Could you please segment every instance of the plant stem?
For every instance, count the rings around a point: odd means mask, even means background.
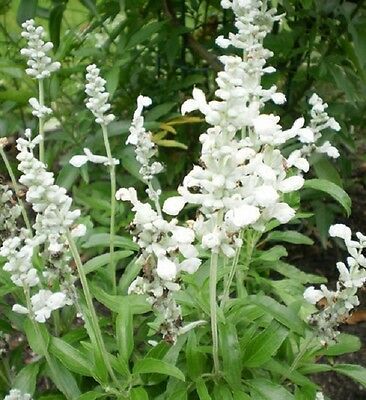
[[[98,321],[98,318],[93,304],[92,297],[82,263],[76,244],[69,231],[66,234],[67,238],[70,248],[72,254],[75,262],[82,286],[83,291],[87,306],[91,317],[91,321],[93,328],[97,346],[102,357],[105,365],[111,377],[113,382],[119,387],[119,383],[115,375],[112,367],[108,357],[108,353],[106,349]]]
[[[220,306],[222,308],[224,308],[224,306],[229,297],[230,289],[237,267],[241,252],[242,246],[241,246],[236,249],[236,250],[233,262],[232,263],[230,272],[224,290]],[[243,239],[243,231],[240,231],[239,235],[239,239]]]
[[[212,348],[214,367],[214,374],[218,375],[220,369],[219,360],[219,346],[218,337],[217,314],[217,271],[219,251],[216,252],[212,252],[211,256],[210,265],[209,288],[210,309],[211,327],[212,340],[213,348]],[[216,227],[220,227],[223,218],[222,213],[218,212],[216,216]]]
[[[293,371],[297,368],[298,364],[301,360],[313,340],[316,334],[312,333],[311,334],[308,338],[304,343],[301,349],[298,353],[287,372],[281,378],[280,383],[282,384],[285,380],[285,379],[289,377]]]
[[[44,143],[45,139],[44,128],[44,118],[42,117],[40,118],[39,119],[39,134],[41,135],[42,139],[42,140],[39,145],[39,158],[41,162],[45,163],[45,147]],[[38,81],[39,85],[39,103],[42,108],[44,105],[44,84],[43,79],[39,79]]]
[[[109,268],[110,278],[112,283],[113,293],[116,294],[116,266],[114,260],[114,251],[115,229],[116,200],[115,196],[116,190],[116,177],[114,161],[112,155],[109,141],[108,136],[107,126],[103,124],[101,126],[103,134],[103,138],[106,151],[109,162],[109,167],[111,187],[111,194],[110,198],[111,208],[110,231],[110,264]]]
[[[19,187],[16,179],[3,147],[0,144],[0,153],[5,165],[10,178],[14,188],[17,198],[19,204],[21,208],[21,212],[26,226],[32,236],[32,229],[26,210],[25,205],[22,199],[20,198],[19,193]]]
[[[158,197],[159,196],[154,196],[154,202],[155,208],[159,216],[162,216],[162,212]],[[148,186],[150,193],[154,193],[155,191],[152,185],[151,181],[149,181],[148,184]]]

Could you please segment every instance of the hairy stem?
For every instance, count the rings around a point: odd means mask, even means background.
[[[0,144],[0,153],[5,165],[13,186],[15,191],[16,196],[21,209],[22,216],[24,220],[26,226],[31,235],[32,235],[32,229],[28,216],[25,206],[25,204],[21,198],[19,193],[20,193],[18,184],[12,169],[5,152],[2,146]]]
[[[72,237],[70,232],[67,232],[66,236],[70,247],[71,252],[75,262],[82,286],[83,291],[89,313],[90,313],[92,326],[93,328],[97,346],[112,380],[118,387],[119,383],[115,375],[109,359],[107,350],[106,349],[98,321],[98,318],[93,304],[92,297],[82,263],[75,241]]]
[[[115,167],[112,155],[109,141],[108,136],[107,125],[102,124],[103,139],[108,159],[109,159],[109,168],[111,188],[111,194],[110,199],[111,207],[110,230],[110,263],[109,268],[110,278],[112,283],[113,293],[116,293],[116,267],[114,259],[114,251],[115,229],[116,200],[115,196],[116,190],[116,178]]]
[[[39,121],[39,134],[41,135],[42,139],[42,140],[39,145],[39,158],[41,162],[45,163],[45,147],[44,140],[45,142],[44,123],[44,118],[40,116]],[[44,84],[43,79],[39,79],[38,84],[39,82],[39,103],[42,108],[44,105]]]

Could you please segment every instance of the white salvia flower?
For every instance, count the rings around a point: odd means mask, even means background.
[[[57,309],[61,308],[67,304],[67,299],[65,294],[61,292],[52,293],[50,290],[40,290],[39,292],[31,297],[32,311],[34,314],[36,321],[42,323],[46,322],[46,320],[50,318],[51,312]]]
[[[87,72],[86,77],[87,82],[85,86],[85,93],[87,94],[88,98],[86,105],[88,109],[92,112],[95,117],[96,123],[103,125],[107,125],[115,119],[115,116],[112,114],[107,114],[111,107],[111,106],[108,102],[109,94],[105,88],[106,81],[100,77],[100,71],[95,64],[90,64],[86,69]]]
[[[316,396],[314,400],[325,400],[324,396],[322,392],[318,392],[317,391]]]
[[[319,153],[324,153],[328,155],[328,157],[333,158],[337,158],[341,155],[340,154],[337,148],[331,145],[329,141],[326,141],[325,143],[320,146],[318,146],[316,147],[316,151]]]
[[[37,117],[40,118],[44,118],[49,115],[52,114],[52,109],[49,108],[43,105],[43,107],[36,98],[33,97],[29,99],[29,104],[31,105],[32,109],[32,114]]]
[[[336,265],[339,272],[339,278],[336,287],[336,291],[331,291],[324,285],[320,285],[320,290],[310,287],[305,290],[304,296],[307,301],[312,304],[316,304],[320,299],[324,298],[324,304],[322,310],[309,316],[309,322],[316,327],[320,342],[325,345],[334,340],[339,333],[336,329],[350,314],[355,307],[359,305],[359,300],[357,296],[357,292],[359,288],[363,287],[366,281],[366,260],[362,253],[366,245],[363,234],[359,233],[357,235],[358,240],[352,240],[352,232],[348,227],[342,224],[337,224],[330,227],[329,232],[331,236],[342,238],[345,242],[347,249],[351,256],[347,258],[348,267],[342,262],[338,262]]]
[[[39,80],[49,77],[51,73],[59,69],[61,65],[59,62],[52,62],[52,59],[47,55],[54,45],[50,42],[43,41],[45,34],[43,27],[39,26],[37,27],[34,20],[30,19],[23,23],[22,26],[23,30],[22,35],[27,41],[27,47],[20,50],[22,55],[28,58],[27,64],[29,68],[25,69],[27,74]],[[36,111],[40,113],[48,113],[48,111],[44,109]]]
[[[167,258],[165,257],[160,257],[159,259],[158,257],[157,267],[156,271],[157,271],[158,276],[162,279],[166,281],[171,281],[175,279],[177,274],[177,269],[176,264]]]
[[[32,400],[32,396],[29,394],[28,393],[24,393],[17,389],[11,389],[8,395],[6,396],[5,396],[4,400]]]
[[[74,156],[70,159],[69,163],[75,167],[79,168],[87,163],[88,161],[97,164],[102,164],[107,166],[111,164],[108,157],[93,154],[88,148],[84,148],[83,150],[85,155],[78,155]],[[119,160],[113,158],[113,165],[117,165],[119,164]]]
[[[18,204],[14,204],[13,197],[13,193],[7,185],[0,185],[0,234],[3,240],[10,236],[14,236],[18,230],[17,225],[17,220],[21,213],[21,208]]]
[[[351,238],[352,233],[350,228],[343,224],[334,224],[336,225],[331,225],[329,229],[329,235],[332,237],[337,237],[342,239],[347,242],[348,242],[352,239]]]
[[[71,235],[75,238],[79,237],[83,237],[86,233],[87,229],[85,225],[83,224],[79,224],[71,230]]]
[[[150,182],[154,176],[162,171],[163,167],[161,163],[156,161],[152,162],[151,159],[157,155],[157,149],[155,143],[153,143],[151,132],[146,131],[144,127],[144,119],[142,115],[143,108],[152,104],[152,100],[148,97],[140,95],[137,100],[137,107],[134,114],[130,129],[130,134],[127,139],[126,144],[132,144],[135,148],[136,160],[140,163],[141,167],[139,171],[142,177],[146,182]],[[148,193],[150,198],[154,199],[156,197],[156,193]]]

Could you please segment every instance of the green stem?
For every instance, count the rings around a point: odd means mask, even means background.
[[[111,187],[111,194],[110,198],[111,208],[110,231],[110,263],[109,270],[110,278],[112,283],[113,293],[116,293],[116,267],[114,259],[114,251],[115,229],[116,200],[115,196],[116,190],[116,177],[114,161],[112,155],[109,141],[108,136],[107,126],[103,124],[101,126],[103,134],[103,138],[106,151],[109,162],[109,167]]]
[[[20,198],[19,193],[19,187],[16,179],[10,164],[2,146],[0,144],[0,153],[5,165],[10,178],[14,188],[17,198],[19,204],[21,208],[21,212],[26,226],[32,236],[32,229],[26,210],[25,205],[22,199]]]
[[[217,314],[217,272],[218,260],[219,252],[212,252],[211,256],[210,265],[209,288],[210,309],[211,327],[212,340],[213,348],[212,348],[214,367],[214,374],[218,376],[220,368],[219,359],[219,346],[218,337]],[[223,218],[222,213],[218,211],[216,218],[216,227],[220,226]]]
[[[45,163],[45,147],[44,140],[45,142],[44,123],[44,118],[39,118],[39,134],[41,135],[42,139],[42,140],[39,145],[39,158],[41,162]],[[38,81],[39,87],[39,103],[42,108],[44,105],[44,84],[43,79],[39,79]]]
[[[301,349],[295,358],[287,372],[283,375],[280,381],[281,384],[289,377],[296,368],[308,349],[316,334],[312,333],[311,334],[308,338],[304,343]]]
[[[154,198],[154,202],[155,208],[159,216],[162,216],[162,212],[158,197],[156,195]],[[151,181],[149,181],[148,184],[149,191],[152,193],[156,192],[155,191],[152,185]]]
[[[241,252],[242,246],[241,246],[236,249],[236,250],[233,262],[232,263],[230,271],[229,276],[225,285],[225,286],[220,306],[223,309],[225,304],[228,299],[232,282],[235,275]],[[240,231],[239,235],[239,239],[243,239],[243,231]]]
[[[115,375],[109,359],[108,357],[108,353],[105,346],[102,335],[99,325],[97,315],[93,304],[92,297],[82,263],[75,241],[72,237],[70,232],[67,232],[66,235],[70,248],[72,254],[75,262],[82,286],[83,291],[87,306],[91,317],[91,321],[93,328],[97,346],[102,357],[105,365],[111,377],[113,382],[119,387],[119,383]]]
[[[246,239],[246,243],[245,258],[243,263],[242,268],[236,270],[237,290],[239,297],[242,297],[244,293],[243,283],[245,279],[246,273],[244,276],[243,271],[247,272],[249,268],[254,250],[261,236],[261,233],[254,231],[248,231]]]
[[[213,346],[212,350],[213,354],[214,370],[215,375],[219,373],[219,349],[218,338],[217,315],[216,289],[217,283],[217,271],[218,257],[218,253],[212,253],[210,265],[210,278],[209,282],[210,302],[211,329]]]

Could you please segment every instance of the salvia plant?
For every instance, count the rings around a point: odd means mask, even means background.
[[[1,289],[5,301],[1,304],[4,321],[0,326],[1,388],[6,400],[55,399],[116,399],[319,400],[327,398],[310,376],[315,373],[335,370],[366,386],[366,369],[356,365],[335,363],[333,357],[360,349],[358,338],[338,331],[359,304],[357,294],[366,281],[365,236],[358,231],[353,239],[351,229],[342,224],[331,225],[329,235],[342,240],[349,254],[346,263],[338,261],[339,280],[328,288],[323,278],[303,272],[280,259],[288,254],[285,248],[272,241],[311,244],[311,240],[296,229],[286,230],[278,227],[284,224],[298,225],[310,214],[299,211],[299,192],[305,187],[326,191],[347,208],[346,195],[329,182],[304,178],[310,167],[309,157],[317,152],[336,159],[340,153],[323,135],[326,130],[340,131],[340,126],[327,112],[327,104],[315,93],[309,99],[309,116],[297,118],[291,126],[282,127],[280,117],[265,111],[267,102],[280,106],[287,100],[276,86],[262,87],[262,77],[275,71],[266,61],[273,54],[262,45],[266,36],[281,19],[265,0],[221,0],[221,6],[235,15],[235,31],[215,41],[225,54],[218,57],[222,67],[216,78],[215,100],[209,101],[198,86],[180,108],[182,115],[198,110],[209,127],[200,135],[201,151],[198,163],[186,175],[174,196],[166,197],[159,183],[159,174],[165,174],[151,132],[145,128],[144,110],[153,103],[149,97],[139,95],[126,143],[133,148],[145,190],[139,194],[135,187],[117,187],[116,168],[121,161],[113,157],[108,128],[113,119],[106,82],[95,64],[87,66],[85,80],[86,105],[100,130],[106,153],[94,154],[88,147],[68,161],[74,168],[85,168],[88,163],[99,164],[110,176],[110,231],[104,234],[74,207],[72,197],[57,182],[46,164],[45,139],[47,134],[45,123],[54,111],[45,101],[44,82],[62,66],[48,55],[53,44],[45,41],[45,31],[32,20],[24,22],[22,35],[28,43],[20,52],[27,60],[26,73],[38,82],[38,95],[29,99],[33,115],[38,118],[38,132],[27,130],[16,140],[19,180],[6,155],[7,139],[1,138],[0,151],[11,182],[0,185]],[[22,366],[22,353],[10,350],[13,330],[24,333],[27,364]],[[130,237],[121,233],[119,219],[123,204],[131,210],[128,228]],[[94,247],[106,251],[90,257],[83,251]]]

